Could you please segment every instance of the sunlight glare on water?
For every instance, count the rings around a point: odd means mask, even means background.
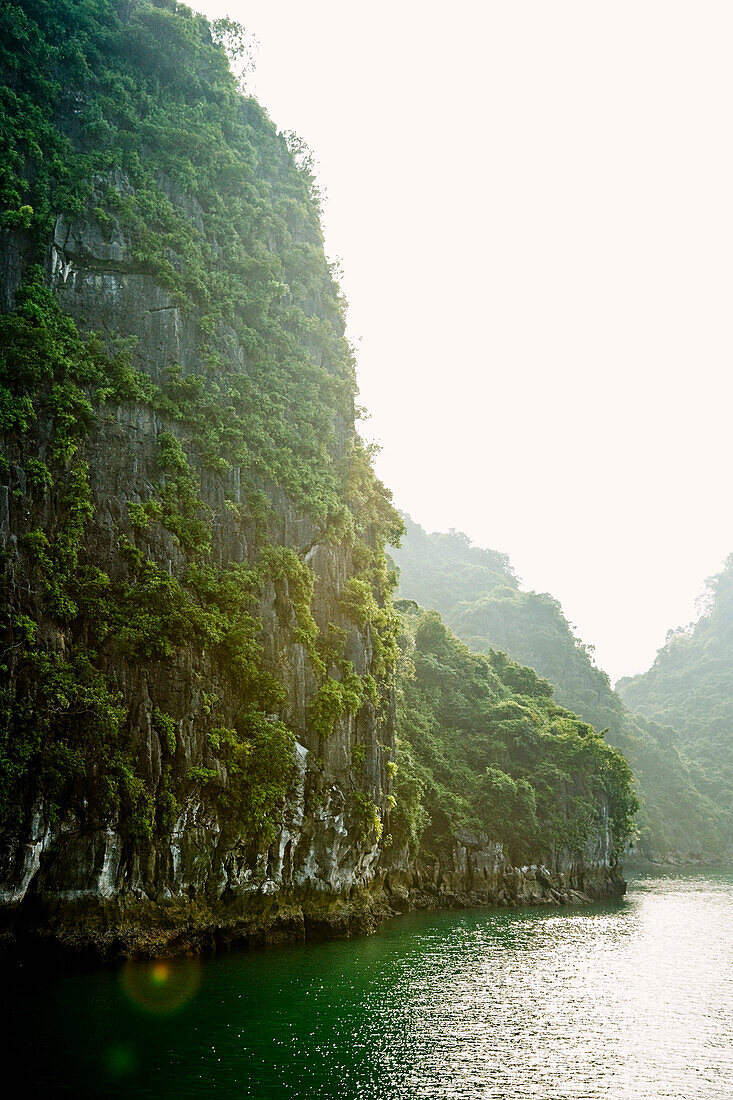
[[[125,977],[106,971],[42,979],[24,976],[14,978],[14,1050],[25,1058],[35,1090],[88,1096],[353,1098],[503,1100],[531,1096],[548,1100],[613,1099],[729,1100],[733,1093],[733,875],[704,873],[637,876],[625,901],[609,906],[562,910],[486,911],[423,915],[395,920],[374,938],[214,958],[202,964],[198,991],[174,1013],[150,1015],[124,993]]]

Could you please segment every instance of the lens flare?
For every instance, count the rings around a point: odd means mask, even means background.
[[[169,1015],[178,1011],[188,1003],[198,990],[201,978],[200,961],[196,958],[186,958],[173,961],[128,961],[121,971],[121,984],[128,998],[140,1009],[154,1015]]]
[[[167,980],[170,973],[170,969],[167,963],[157,963],[151,968],[150,979],[154,985],[163,985]]]

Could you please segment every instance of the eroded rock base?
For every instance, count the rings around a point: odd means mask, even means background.
[[[436,878],[425,872],[389,874],[372,888],[346,896],[309,893],[250,898],[213,907],[200,900],[166,903],[68,902],[53,909],[35,909],[27,904],[4,911],[0,939],[0,956],[6,963],[24,959],[72,963],[113,961],[131,958],[166,958],[244,947],[264,947],[374,933],[384,920],[410,911],[545,905],[577,905],[621,898],[627,889],[620,868],[603,868],[556,874],[541,867],[509,868],[481,880],[462,879],[455,875]]]

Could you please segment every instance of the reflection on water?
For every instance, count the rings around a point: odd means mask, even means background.
[[[376,1100],[537,1097],[546,1100],[613,1098],[716,1100],[733,1096],[733,874],[641,875],[631,881],[628,898],[612,906],[567,910],[479,911],[400,918],[374,938],[215,958],[200,965],[192,961],[57,977],[20,976],[7,989],[14,1019],[5,1031],[14,1065],[22,1064],[29,1091],[80,1096],[370,1098]]]

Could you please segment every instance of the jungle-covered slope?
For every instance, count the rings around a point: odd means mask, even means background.
[[[523,591],[505,554],[474,547],[462,533],[429,534],[405,516],[406,534],[393,556],[400,570],[400,594],[441,611],[447,623],[470,648],[481,653],[500,648],[554,684],[556,699],[598,730],[607,730],[607,740],[621,750],[631,764],[640,801],[638,854],[650,859],[714,859],[730,848],[729,811],[701,760],[689,753],[671,729],[660,724],[671,720],[671,714],[646,710],[647,717],[632,714],[610,684],[608,676],[593,663],[592,650],[576,638],[557,601],[547,594]]]
[[[636,805],[627,763],[593,728],[553,700],[551,683],[499,652],[474,654],[446,627],[436,610],[424,611],[410,600],[397,603],[403,616],[399,677],[396,803],[390,822],[397,846],[406,845],[422,859],[445,848],[460,833],[482,833],[503,843],[514,865],[543,860],[559,868],[573,862],[573,853],[585,852],[589,864],[604,857],[592,852],[607,826],[613,839],[613,860],[618,859],[631,832]]]
[[[646,673],[619,681],[617,689],[624,701],[636,714],[677,731],[677,741],[685,755],[696,764],[700,786],[717,805],[727,808],[729,835],[733,835],[731,808],[733,804],[733,557],[729,557],[720,573],[708,580],[704,611],[699,620],[690,626],[669,632],[665,644],[659,651],[651,669]]]

